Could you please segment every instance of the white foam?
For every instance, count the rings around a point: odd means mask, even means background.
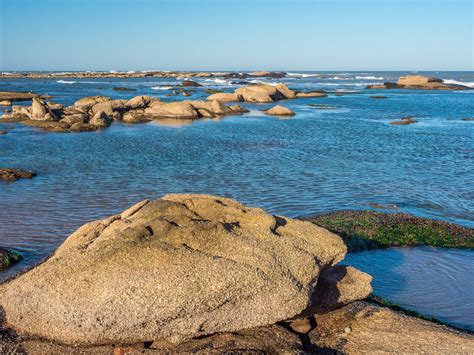
[[[72,81],[60,80],[55,81],[58,83],[67,84],[75,84],[76,82],[77,81]]]
[[[153,90],[169,90],[173,88],[172,86],[155,86],[150,88]]]
[[[127,71],[127,74],[133,74],[136,72],[134,71]]]
[[[367,76],[356,76],[355,79],[368,80],[384,80],[384,77]]]
[[[447,84],[452,84],[461,85],[474,88],[474,82],[462,82],[451,79],[446,79],[442,81]]]
[[[230,82],[226,80],[218,78],[215,78],[211,79],[205,79],[206,82],[213,82],[217,84],[231,85],[230,84]]]
[[[320,75],[321,74],[315,74],[299,73],[287,73],[287,76],[292,77],[298,77],[303,78],[312,77],[316,77]]]
[[[110,69],[109,73],[115,74],[119,72],[115,70],[111,70]]]

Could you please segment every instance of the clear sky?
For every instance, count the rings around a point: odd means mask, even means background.
[[[473,0],[217,0],[0,0],[0,70],[151,70],[155,69],[176,70],[468,70],[473,70]]]

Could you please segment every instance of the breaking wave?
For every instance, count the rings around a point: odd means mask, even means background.
[[[75,81],[59,80],[55,81],[58,83],[67,84],[74,84],[77,82]]]

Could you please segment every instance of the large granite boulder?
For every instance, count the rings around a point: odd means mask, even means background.
[[[53,113],[46,103],[41,100],[37,98],[32,98],[32,102],[31,113],[30,117],[34,120],[55,121],[56,119],[55,115]]]
[[[0,286],[0,307],[5,310],[7,324],[17,332],[70,344],[119,344],[158,340],[165,340],[175,343],[217,332],[234,331],[271,324],[296,316],[309,307],[320,273],[343,259],[347,248],[338,236],[309,222],[270,215],[257,208],[250,208],[230,199],[203,195],[170,195],[154,201],[143,201],[120,214],[84,225],[69,237],[46,262]]]
[[[211,101],[215,100],[223,102],[236,102],[243,101],[243,99],[240,95],[233,93],[216,93],[211,95],[205,100]]]
[[[434,82],[442,83],[444,81],[443,80],[436,78],[429,77],[417,75],[408,75],[410,76],[400,77],[397,82],[398,85],[425,85],[429,83]]]
[[[235,94],[241,97],[244,101],[248,102],[259,103],[270,103],[278,100],[291,99],[296,97],[294,92],[286,87],[284,84],[272,85],[260,83],[240,88],[235,90]]]
[[[159,99],[148,96],[147,96],[141,95],[143,96],[137,96],[131,99],[126,102],[126,106],[131,108],[132,109],[143,109],[147,107],[152,101],[160,101]]]
[[[198,113],[190,103],[186,102],[174,102],[166,103],[157,101],[153,101],[145,110],[145,114],[152,118],[175,118],[194,119],[198,118]]]

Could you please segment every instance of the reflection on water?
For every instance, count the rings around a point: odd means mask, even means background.
[[[384,250],[366,251],[347,255],[344,263],[354,266],[374,276],[373,282],[374,294],[393,302],[399,304],[408,309],[416,310],[422,314],[434,317],[451,324],[474,331],[474,251],[425,247],[416,248],[392,248]]]

